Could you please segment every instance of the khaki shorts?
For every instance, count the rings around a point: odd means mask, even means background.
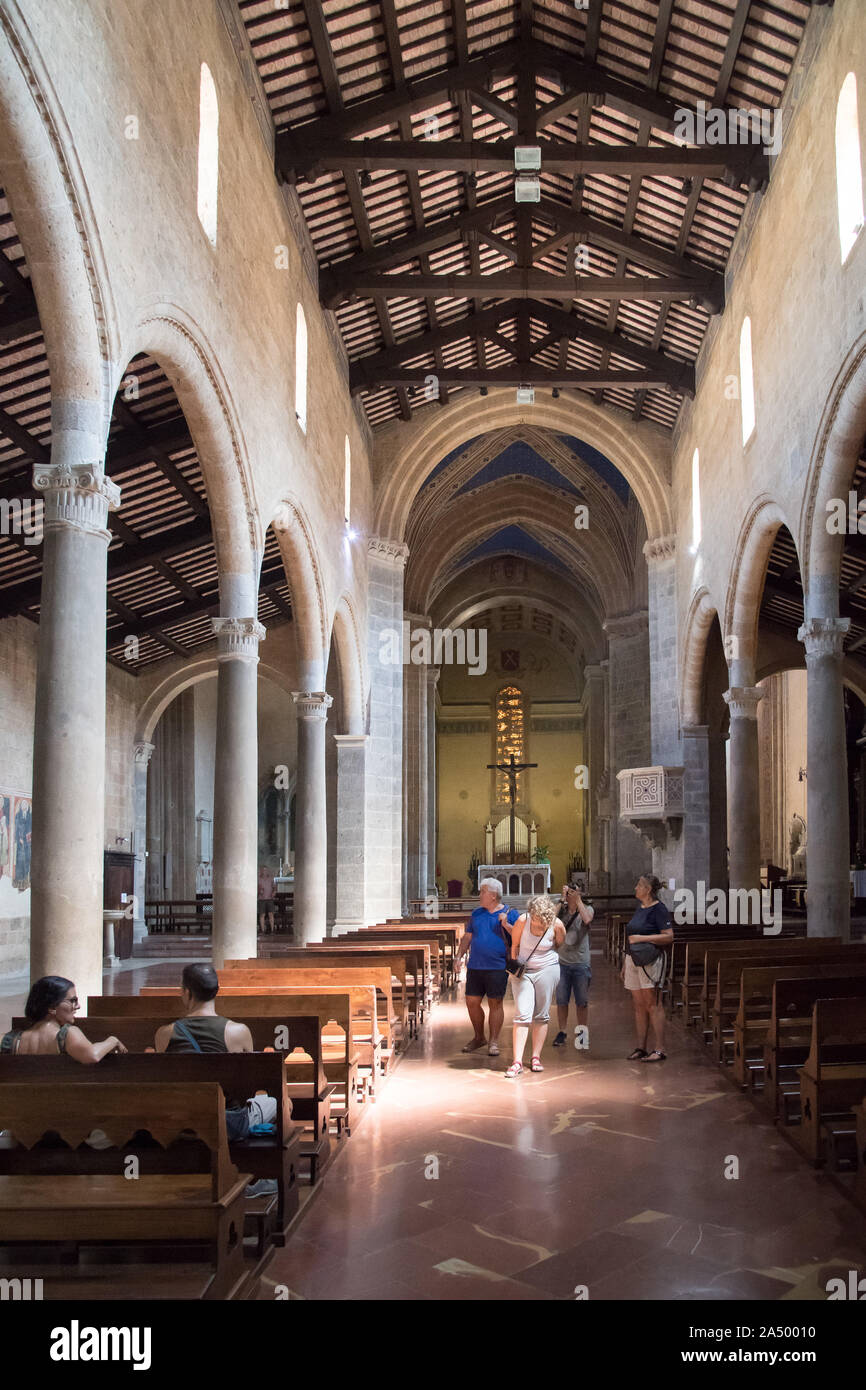
[[[664,954],[652,964],[644,967],[637,966],[629,953],[625,955],[624,985],[627,990],[651,989],[661,979],[665,964]]]

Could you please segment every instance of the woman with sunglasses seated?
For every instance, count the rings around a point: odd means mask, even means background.
[[[25,1007],[25,1014],[31,1025],[26,1029],[7,1032],[0,1040],[0,1054],[27,1055],[43,1055],[66,1054],[76,1061],[86,1065],[98,1064],[108,1053],[126,1053],[127,1049],[117,1037],[112,1036],[93,1045],[73,1022],[79,1005],[74,983],[64,977],[46,976],[36,981],[31,988]]]

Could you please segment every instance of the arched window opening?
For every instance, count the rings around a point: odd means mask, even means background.
[[[344,486],[344,517],[347,529],[351,528],[351,448],[348,434],[345,438]]]
[[[525,712],[522,692],[517,687],[505,687],[498,694],[496,704],[495,733],[496,742],[494,763],[507,763],[513,752],[516,762],[523,762],[525,749]],[[496,771],[495,800],[497,805],[509,803],[509,779],[507,773]]]
[[[211,243],[216,246],[219,170],[218,103],[215,85],[207,64],[201,63],[200,76],[197,210],[200,222]]]
[[[835,136],[838,220],[842,263],[846,261],[863,225],[864,219],[863,188],[856,77],[852,71],[847,76],[842,86],[837,105]]]
[[[700,545],[702,533],[700,487],[700,460],[699,449],[695,448],[692,461],[692,535],[691,552],[696,553]]]
[[[747,443],[754,431],[756,422],[752,348],[751,320],[747,315],[743,321],[740,338],[739,358],[740,374],[740,388],[743,446]]]
[[[306,321],[302,305],[299,303],[297,307],[296,332],[295,410],[300,429],[305,433],[307,428],[307,358],[308,350]]]

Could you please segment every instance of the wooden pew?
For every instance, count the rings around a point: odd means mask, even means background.
[[[697,1021],[707,1034],[712,1035],[712,1011],[714,1002],[718,963],[724,957],[738,957],[746,963],[771,963],[775,960],[796,956],[810,957],[820,955],[830,946],[842,945],[840,938],[798,938],[794,940],[773,938],[736,941],[725,940],[717,944],[701,943],[698,949],[703,958],[703,973]]]
[[[806,967],[785,963],[745,967],[741,974],[739,1007],[734,1022],[734,1048],[733,1073],[735,1081],[742,1086],[750,1085],[754,1094],[759,1088],[757,1082],[765,1083],[766,1052],[769,1045],[773,1059],[782,1030],[790,1031],[791,1021],[808,1032],[811,1024],[811,1011],[816,997],[841,997],[846,990],[853,996],[866,991],[866,963],[811,963]],[[809,986],[814,981],[816,993],[807,988],[808,1002],[801,1016],[798,1002],[784,998],[785,987],[796,992],[798,986]],[[774,984],[778,981],[788,982],[779,994],[783,1004],[783,1016],[774,1017]],[[796,1062],[805,1062],[805,1049]]]
[[[312,992],[320,990],[330,992],[335,989],[372,989],[375,994],[377,1011],[376,1026],[382,1037],[381,1045],[376,1049],[375,1056],[380,1060],[382,1076],[386,1075],[393,1063],[398,1041],[405,1041],[406,1034],[402,1030],[401,1018],[395,1011],[390,966],[380,963],[360,965],[345,961],[335,966],[314,964],[310,957],[298,961],[275,957],[225,961],[223,972],[247,971],[249,983],[277,981],[276,971],[283,972],[278,984]],[[226,981],[229,988],[232,976],[226,973]],[[251,972],[261,972],[254,980]],[[364,1032],[360,1025],[357,1032]]]
[[[432,980],[430,943],[418,942],[359,942],[349,941],[340,946],[341,937],[326,941],[310,943],[303,950],[316,959],[332,958],[335,952],[339,955],[363,955],[368,959],[377,952],[383,958],[393,958],[395,963],[393,973],[398,982],[398,992],[406,1001],[409,1036],[415,1036],[432,1003]]]
[[[8,1082],[0,1086],[0,1127],[11,1130],[22,1149],[0,1150],[0,1166],[17,1162],[18,1171],[0,1173],[0,1244],[56,1245],[58,1241],[131,1245],[172,1244],[177,1259],[180,1243],[191,1242],[208,1252],[215,1270],[202,1297],[226,1301],[246,1280],[243,1251],[244,1192],[250,1174],[239,1174],[230,1157],[227,1142],[223,1089],[215,1082],[135,1084],[102,1081],[85,1086],[64,1082]],[[41,1171],[39,1161],[46,1151],[33,1148],[50,1131],[56,1132],[73,1148],[73,1171]],[[129,1181],[123,1173],[125,1157],[134,1152],[133,1135],[146,1129],[162,1147],[160,1172],[148,1167],[149,1148],[137,1152],[140,1168],[138,1179]],[[108,1153],[77,1147],[94,1127],[102,1129],[113,1143],[114,1172],[103,1171]],[[168,1147],[191,1131],[201,1144],[182,1143],[177,1151]],[[197,1167],[192,1167],[191,1146],[197,1152]]]
[[[65,1056],[0,1056],[0,1084],[34,1082],[73,1084],[116,1083],[124,1085],[215,1082],[221,1086],[226,1101],[243,1100],[262,1090],[277,1100],[276,1133],[273,1137],[251,1135],[245,1140],[229,1142],[230,1159],[240,1171],[249,1172],[254,1179],[275,1179],[278,1186],[277,1200],[246,1199],[246,1213],[258,1235],[258,1253],[262,1253],[264,1238],[270,1235],[277,1244],[284,1245],[286,1229],[298,1211],[299,1200],[297,1179],[301,1142],[301,1128],[292,1121],[292,1104],[288,1093],[284,1058],[276,1052],[237,1053],[221,1055],[169,1054],[144,1053],[142,1045],[123,1055],[109,1055],[97,1066],[84,1066]],[[154,1036],[147,1020],[135,1020],[137,1036],[130,1038],[130,1019],[109,1021],[123,1030],[131,1042],[150,1046]],[[94,1043],[117,1031],[101,1024],[99,1020],[84,1020],[83,1032]]]
[[[372,930],[357,933],[348,933],[332,939],[335,943],[345,943],[354,948],[368,949],[373,946],[382,946],[410,951],[423,950],[423,1008],[421,1017],[430,1010],[435,996],[440,992],[443,984],[443,962],[441,945],[438,933],[426,932],[419,934],[414,931],[408,932],[401,930],[384,929],[380,931]],[[314,943],[316,949],[329,946],[330,942]]]
[[[790,950],[769,952],[755,956],[746,957],[735,955],[722,957],[717,963],[715,985],[709,984],[713,995],[711,1012],[713,1056],[717,1063],[724,1064],[726,1049],[734,1046],[734,1020],[739,1009],[742,971],[751,963],[771,965],[776,959],[805,967],[801,973],[808,973],[812,960],[829,963],[854,964],[859,960],[866,961],[866,952],[862,946],[842,944],[838,946],[828,945],[823,949],[817,946],[811,949],[802,949],[803,942],[791,943]]]
[[[280,998],[277,1012],[281,1015],[315,1016],[319,1018],[322,1055],[326,1081],[336,1087],[331,1104],[331,1115],[338,1120],[338,1134],[344,1128],[350,1134],[361,1100],[358,1076],[358,1062],[354,1044],[351,1000],[347,991],[316,992],[283,994]],[[256,1018],[274,1013],[272,987],[265,983],[256,988],[257,981],[247,984],[234,977],[241,972],[228,971],[220,980],[222,991],[220,998],[234,1011],[231,1016],[246,1023],[245,1014],[251,1011]],[[179,998],[172,987],[143,987],[140,997],[161,1001],[169,999],[174,1003]],[[303,1082],[305,1076],[289,1077]],[[257,1000],[250,1006],[249,999]]]
[[[258,958],[257,963],[261,967],[283,968],[288,965],[319,969],[350,968],[356,970],[365,966],[384,966],[390,971],[392,1003],[399,1018],[403,1040],[414,1035],[417,1012],[415,998],[424,990],[418,978],[417,952],[408,952],[378,944],[360,949],[352,943],[342,947],[325,945],[323,950],[310,947],[291,947]],[[411,983],[407,989],[407,976],[410,972],[406,957],[411,957]],[[394,988],[393,981],[396,976],[398,988]]]
[[[370,927],[342,934],[332,940],[342,942],[349,941],[359,944],[367,942],[412,946],[418,944],[428,944],[431,949],[431,962],[433,994],[453,983],[453,965],[457,934],[453,929],[387,926],[383,927]]]
[[[853,1127],[853,1108],[866,1097],[866,998],[817,999],[814,1006],[809,1054],[800,1074],[800,1125],[788,1132],[812,1163],[817,1166],[825,1159],[827,1151],[826,1127],[841,1119]]]
[[[318,1015],[294,1015],[290,1009],[283,1009],[283,1017],[275,1016],[270,1008],[254,1007],[266,1001],[229,997],[225,1015],[242,1019],[252,1034],[254,1048],[259,1051],[272,1048],[289,1054],[298,1050],[311,1060],[286,1056],[288,1093],[292,1101],[293,1117],[305,1130],[300,1149],[301,1157],[309,1162],[310,1180],[313,1185],[330,1156],[331,1105],[334,1088],[325,1078],[321,1038],[321,1025]],[[180,997],[140,996],[91,996],[88,1001],[89,1014],[87,1020],[76,1020],[83,1029],[95,1021],[106,1028],[105,1036],[116,1035],[131,1051],[151,1046],[156,1029],[185,1015]],[[285,1049],[276,1046],[276,1041],[287,1038]],[[285,1035],[276,1033],[280,1024],[286,1029]],[[135,1020],[144,1025],[133,1032]]]
[[[450,985],[454,983],[454,963],[456,952],[465,929],[465,920],[450,922],[440,920],[415,922],[411,919],[402,925],[387,924],[378,924],[347,934],[353,939],[363,939],[366,935],[375,933],[382,940],[382,933],[388,933],[396,939],[403,933],[408,937],[414,936],[413,928],[417,927],[419,931],[418,939],[425,940],[427,931],[434,932],[440,943],[440,947],[444,954],[446,980]]]
[[[799,1069],[807,1060],[811,1046],[814,1005],[819,998],[855,998],[860,996],[865,988],[860,966],[846,966],[844,977],[825,976],[824,972],[840,968],[835,966],[810,965],[807,973],[801,968],[795,977],[781,976],[774,981],[772,989],[771,1014],[763,1050],[764,1093],[762,1099],[772,1115],[789,1122],[791,1108],[800,1104]]]
[[[670,949],[668,975],[670,990],[668,998],[670,1016],[675,1017],[685,1006],[685,996],[695,1000],[699,999],[703,976],[703,959],[700,949],[701,945],[720,944],[727,942],[766,939],[760,928],[748,926],[727,928],[689,924],[681,925],[674,923],[675,938]],[[688,980],[690,987],[688,991],[683,990],[684,980]]]
[[[857,1150],[857,1165],[856,1178],[853,1191],[855,1201],[862,1210],[866,1213],[866,1098],[854,1107],[855,1121],[855,1130]]]

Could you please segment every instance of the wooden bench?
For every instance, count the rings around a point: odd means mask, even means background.
[[[430,945],[430,965],[432,977],[432,992],[434,996],[453,981],[454,938],[457,933],[425,928],[371,927],[343,934],[334,940],[356,944],[371,943],[412,947],[418,945]]]
[[[825,953],[829,946],[841,946],[840,938],[799,938],[793,939],[763,938],[754,940],[724,941],[718,944],[703,943],[697,948],[703,957],[703,976],[696,1022],[708,1037],[712,1037],[712,1017],[719,961],[727,957],[736,958],[744,962],[743,968],[750,963],[772,963],[776,960],[802,957],[808,959]]]
[[[742,973],[751,963],[771,965],[777,960],[804,967],[800,973],[808,973],[813,961],[831,964],[856,964],[858,960],[866,962],[866,952],[861,945],[828,945],[823,949],[798,949],[803,943],[791,943],[790,950],[769,952],[747,957],[736,955],[722,957],[717,963],[711,1015],[712,1027],[712,1050],[714,1058],[719,1064],[724,1064],[728,1050],[733,1056],[734,1042],[734,1022],[740,1006]]]
[[[781,1037],[795,1026],[806,1033],[806,1048],[796,1060],[799,1066],[807,1055],[812,1008],[816,997],[836,997],[866,993],[866,962],[833,964],[809,962],[808,967],[779,962],[769,965],[747,966],[741,974],[740,1001],[734,1023],[734,1050],[733,1073],[735,1081],[756,1093],[768,1082],[765,1073],[768,1047],[771,1060],[771,1083],[775,1070],[775,1056]],[[775,1016],[774,985],[781,982],[779,997],[782,1010],[781,1016]]]
[[[293,1121],[283,1056],[273,1052],[214,1054],[159,1054],[131,1048],[126,1056],[109,1055],[97,1066],[80,1065],[69,1057],[36,1055],[0,1056],[0,1084],[29,1082],[83,1084],[114,1082],[123,1085],[214,1082],[220,1085],[226,1101],[243,1100],[263,1091],[277,1100],[275,1136],[254,1136],[228,1143],[232,1163],[255,1179],[274,1179],[278,1186],[277,1199],[245,1199],[246,1224],[256,1233],[259,1255],[268,1235],[278,1244],[285,1244],[285,1231],[299,1209],[297,1180],[302,1130]],[[98,1020],[88,1020],[82,1031],[94,1043],[115,1031],[102,1026]],[[153,1035],[147,1022],[147,1032],[140,1031],[134,1042],[152,1043]],[[130,1036],[130,1020],[110,1020]]]
[[[358,1075],[358,1063],[354,1043],[351,999],[347,991],[285,993],[275,999],[272,985],[257,980],[247,983],[235,978],[242,972],[229,971],[222,974],[220,981],[222,999],[227,1015],[246,1023],[248,1013],[257,1019],[277,1014],[281,1016],[316,1016],[319,1020],[322,1056],[326,1081],[335,1087],[331,1102],[331,1116],[338,1121],[338,1134],[345,1128],[348,1135],[356,1119],[361,1097]],[[169,987],[144,987],[139,997],[154,1000],[156,1010],[169,1000],[170,1008],[178,1004],[177,992]],[[297,1065],[292,1063],[290,1080],[304,1081],[306,1077],[297,1073]]]
[[[856,1177],[853,1189],[854,1199],[862,1210],[866,1211],[866,1098],[854,1106],[855,1124],[855,1132],[857,1151],[857,1166]]]
[[[866,1097],[866,998],[817,999],[814,1006],[809,1054],[800,1072],[800,1125],[788,1132],[812,1163],[818,1165],[826,1158],[826,1134],[821,1130],[828,1121],[850,1120],[857,1105]]]
[[[342,948],[335,946],[321,950],[298,947],[285,948],[273,954],[263,955],[257,959],[257,964],[264,968],[284,968],[289,965],[317,969],[337,969],[346,968],[356,970],[366,966],[383,967],[389,971],[391,1000],[395,1013],[399,1019],[402,1041],[414,1035],[416,1014],[415,993],[422,990],[416,976],[416,953],[408,953],[413,958],[411,986],[407,989],[407,953],[382,945],[359,948],[352,943]]]
[[[247,1278],[243,1252],[244,1194],[250,1174],[237,1172],[227,1146],[224,1095],[217,1082],[134,1084],[101,1081],[85,1086],[63,1082],[7,1082],[0,1086],[0,1127],[10,1130],[21,1147],[0,1152],[0,1243],[35,1246],[59,1243],[137,1245],[171,1244],[175,1260],[182,1244],[207,1252],[214,1270],[202,1297],[223,1301],[236,1294]],[[71,1170],[45,1171],[39,1163],[50,1150],[35,1148],[50,1131],[58,1134],[73,1150],[54,1149],[55,1157],[71,1159]],[[114,1145],[113,1150],[94,1151],[81,1143],[94,1127],[101,1129]],[[162,1149],[135,1148],[134,1135],[146,1130]],[[139,1176],[132,1180],[123,1175],[126,1159],[133,1153],[139,1161]],[[115,1170],[104,1171],[110,1154]],[[190,1133],[199,1143],[186,1142]]]
[[[668,997],[668,1009],[670,1016],[675,1017],[684,1007],[683,981],[687,978],[691,987],[688,992],[689,998],[699,998],[703,977],[703,958],[700,951],[700,946],[743,941],[766,940],[760,928],[748,926],[723,929],[704,925],[674,924],[675,937],[670,949],[668,975],[670,986]],[[720,930],[726,930],[724,938],[720,937]]]
[[[771,1014],[763,1049],[763,1069],[764,1089],[761,1098],[772,1115],[787,1124],[799,1118],[800,1094],[799,1068],[806,1062],[811,1048],[814,1007],[817,999],[852,998],[862,997],[864,988],[863,977],[854,966],[845,967],[845,976],[825,976],[824,972],[839,967],[811,965],[807,974],[802,968],[797,976],[778,978],[773,985]]]
[[[331,959],[336,952],[339,956],[363,957],[369,960],[377,955],[383,959],[393,959],[392,972],[397,982],[395,997],[405,999],[409,1037],[415,1036],[432,1004],[432,986],[431,953],[429,943],[415,942],[361,942],[349,941],[340,946],[341,938],[335,938],[329,941],[309,943],[305,949],[308,955],[318,960]]]
[[[331,1154],[331,1105],[335,1087],[327,1081],[324,1070],[320,1021],[317,1015],[295,1015],[285,1008],[282,1018],[276,1017],[267,1009],[253,1007],[262,1001],[239,998],[235,1002],[235,1012],[250,1030],[256,1052],[271,1049],[284,1052],[287,1066],[287,1090],[292,1103],[292,1118],[304,1128],[299,1154],[309,1165],[310,1183],[314,1184]],[[185,1015],[180,997],[126,996],[91,996],[88,1002],[89,1014],[86,1020],[76,1020],[92,1041],[99,1041],[91,1024],[96,1023],[105,1030],[104,1036],[116,1035],[132,1051],[152,1046],[155,1032],[160,1027]],[[285,1048],[275,1046],[278,1039],[285,1039]],[[301,1058],[287,1055],[299,1051]],[[232,1016],[230,1007],[226,1007],[226,1016]],[[285,1034],[276,1033],[281,1024]]]
[[[410,939],[415,937],[414,927],[418,928],[417,939],[423,941],[428,939],[428,931],[438,939],[443,960],[443,970],[445,985],[454,985],[454,965],[457,949],[465,928],[464,921],[449,923],[438,920],[434,922],[408,923],[404,925],[380,924],[349,933],[349,939],[362,940],[366,937],[375,936],[379,940],[384,940],[390,937],[397,940],[403,935]]]
[[[405,1041],[400,1018],[395,1011],[390,967],[381,963],[356,965],[346,961],[337,966],[318,966],[309,957],[298,962],[280,957],[225,961],[224,968],[227,988],[231,988],[232,971],[246,972],[246,983],[259,983],[311,991],[340,989],[374,991],[376,1006],[376,1029],[371,1031],[371,1038],[377,1033],[382,1035],[374,1053],[381,1065],[381,1074],[385,1076],[393,1063],[398,1041]],[[357,1033],[364,1034],[367,1016],[358,1020]]]

